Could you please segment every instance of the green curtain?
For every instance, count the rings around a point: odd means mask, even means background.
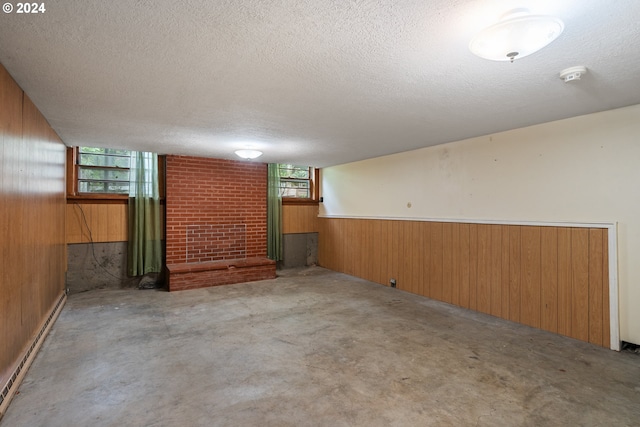
[[[161,243],[162,229],[160,214],[160,204],[158,180],[158,159],[156,153],[140,152],[132,152],[131,158],[130,173],[128,241],[128,275],[133,276],[139,276],[154,272],[159,273],[162,268],[162,247]]]
[[[280,195],[280,173],[278,164],[268,164],[268,184],[267,207],[267,257],[276,261],[282,260],[282,199]]]

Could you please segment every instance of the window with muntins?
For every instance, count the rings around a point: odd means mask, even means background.
[[[78,193],[91,194],[128,194],[129,190],[130,170],[130,158],[131,152],[128,150],[105,148],[85,147],[79,147],[77,154],[77,189]]]
[[[312,197],[312,181],[311,168],[308,166],[302,166],[287,164],[279,164],[280,178],[280,196],[284,198],[295,198],[308,199]]]

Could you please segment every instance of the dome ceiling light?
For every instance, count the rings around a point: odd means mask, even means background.
[[[553,16],[531,15],[527,9],[519,8],[505,13],[499,22],[486,28],[478,33],[471,41],[469,45],[471,52],[482,58],[497,61],[513,61],[530,55],[545,47],[558,37],[564,31],[564,25],[561,20]]]
[[[244,159],[249,160],[255,159],[263,154],[261,151],[250,149],[243,149],[239,150],[236,150],[235,153],[238,156]]]

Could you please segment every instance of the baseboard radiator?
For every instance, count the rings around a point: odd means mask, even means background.
[[[62,309],[66,301],[67,293],[63,292],[55,305],[46,318],[38,332],[35,336],[30,346],[28,347],[16,368],[2,388],[0,394],[0,420],[6,411],[11,400],[15,394],[23,378],[34,359],[43,342]]]

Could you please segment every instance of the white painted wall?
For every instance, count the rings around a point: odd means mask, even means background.
[[[607,111],[383,157],[326,168],[322,172],[322,194],[324,201],[320,209],[320,216],[346,216],[486,220],[566,222],[618,222],[618,256],[620,324],[621,340],[640,344],[640,104],[629,107]]]

